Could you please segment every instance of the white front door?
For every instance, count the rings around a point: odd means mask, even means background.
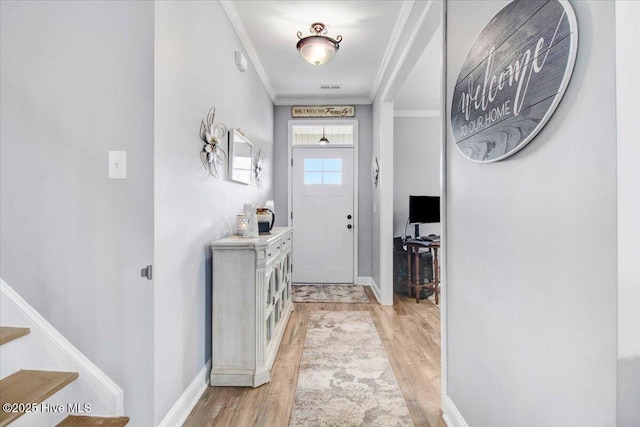
[[[323,145],[314,147],[294,147],[292,151],[293,159],[293,173],[292,194],[294,238],[293,253],[294,264],[292,281],[300,283],[354,283],[354,248],[355,228],[354,205],[354,148],[327,148]]]

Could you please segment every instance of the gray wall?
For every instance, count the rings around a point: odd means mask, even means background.
[[[244,50],[219,2],[182,1],[178,2],[156,2],[155,147],[155,211],[156,215],[155,238],[156,277],[155,296],[155,404],[156,422],[160,421],[211,356],[210,339],[212,318],[211,297],[210,242],[235,232],[236,213],[242,213],[242,205],[247,202],[263,203],[272,197],[274,114],[273,105],[252,64],[243,74],[234,65],[234,52]],[[226,181],[226,166],[222,166],[222,178],[215,180],[205,173],[198,155],[202,145],[198,137],[199,123],[211,107],[217,107],[216,121],[226,124],[230,128],[241,127],[256,149],[261,147],[267,155],[266,176],[263,188]]]
[[[394,191],[394,202],[393,223],[394,237],[404,236],[407,219],[409,215],[409,195],[419,195],[440,196],[441,117],[427,117],[407,118],[395,117],[394,122],[394,177],[393,181]],[[420,235],[440,234],[440,224],[420,224]],[[407,234],[413,235],[415,226],[411,225],[407,229]]]
[[[640,135],[640,102],[640,84],[636,76],[640,73],[640,57],[629,53],[637,50],[637,44],[640,39],[640,30],[638,26],[640,19],[640,3],[632,1],[617,1],[616,6],[616,51],[617,121],[618,227],[618,407],[617,425],[623,427],[640,426],[640,410],[638,406],[640,399],[640,285],[640,228],[638,224],[640,220],[640,146],[638,142]]]
[[[358,122],[359,140],[358,176],[359,184],[358,204],[359,214],[359,228],[358,241],[359,249],[358,272],[359,276],[371,276],[372,244],[371,237],[372,215],[372,187],[370,174],[372,153],[372,109],[370,105],[357,105],[355,118]],[[287,193],[288,189],[288,122],[291,118],[291,105],[287,106],[276,106],[274,117],[275,122],[274,147],[274,195],[275,209],[277,213],[277,224],[283,226],[287,225],[288,201]]]
[[[447,244],[448,395],[471,426],[507,425],[530,426],[555,425],[606,426],[616,425],[616,335],[617,331],[616,228],[616,155],[614,3],[610,2],[571,2],[576,12],[580,36],[578,53],[572,80],[555,114],[534,140],[516,155],[495,164],[475,164],[457,153],[448,130],[447,167],[448,209]],[[481,29],[507,1],[449,1],[448,6],[447,102],[450,106],[453,87],[466,52]]]
[[[1,276],[81,351],[124,389],[125,411],[133,425],[146,426],[153,423],[153,283],[140,277],[140,268],[153,262],[153,55],[154,5],[148,2],[21,2],[1,1],[0,133],[1,149],[0,211],[1,223]],[[108,150],[127,150],[127,180],[107,180],[107,154]]]

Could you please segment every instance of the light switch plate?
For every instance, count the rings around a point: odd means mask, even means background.
[[[126,179],[126,168],[127,166],[126,151],[108,151],[108,179]]]

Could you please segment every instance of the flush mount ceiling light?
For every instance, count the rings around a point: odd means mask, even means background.
[[[312,35],[303,38],[300,30],[297,34],[299,40],[297,44],[297,49],[305,60],[310,63],[316,65],[321,65],[331,60],[339,49],[339,44],[342,40],[342,36],[339,34],[335,40],[327,36],[327,30],[324,23],[312,23],[310,30]]]

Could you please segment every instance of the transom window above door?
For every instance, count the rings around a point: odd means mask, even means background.
[[[353,145],[354,137],[354,129],[352,125],[343,126],[337,125],[320,126],[300,125],[294,125],[292,129],[292,145],[296,146],[303,145]]]

